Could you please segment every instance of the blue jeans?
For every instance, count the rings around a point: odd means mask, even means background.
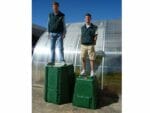
[[[57,56],[59,62],[64,61],[64,53],[63,42],[62,33],[50,33],[50,62],[54,63],[55,61],[55,52]],[[57,48],[57,52],[56,50]]]

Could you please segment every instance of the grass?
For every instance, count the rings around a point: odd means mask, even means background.
[[[109,74],[105,74],[104,77],[104,89],[106,89],[112,92],[119,94],[121,94],[122,84],[122,74],[120,73],[107,73]]]

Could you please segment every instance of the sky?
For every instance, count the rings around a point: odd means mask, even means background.
[[[101,20],[108,20],[117,19],[121,19],[121,0],[55,0],[60,3],[60,11],[62,11],[65,15],[65,19],[66,23],[81,22],[85,21],[84,20],[84,14],[88,12],[92,14],[92,21]],[[45,27],[47,27],[48,14],[53,11],[51,5],[53,0],[32,0],[32,23]]]

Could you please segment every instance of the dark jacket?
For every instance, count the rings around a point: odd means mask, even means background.
[[[86,25],[82,26],[81,31],[81,44],[86,45],[94,45],[95,41],[94,42],[94,37],[97,35],[95,34],[97,29],[97,26],[91,23],[90,27],[88,28],[86,28]]]
[[[61,12],[59,11],[57,15],[53,14],[55,13],[51,13],[49,14],[48,25],[48,32],[51,33],[49,32],[56,33],[63,33],[65,28],[64,27],[64,23],[65,25],[64,21],[64,17],[65,15]]]

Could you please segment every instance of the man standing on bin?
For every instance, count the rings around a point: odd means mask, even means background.
[[[89,57],[91,70],[90,75],[92,78],[94,75],[94,68],[95,52],[95,47],[94,47],[96,43],[97,35],[97,26],[91,23],[91,14],[89,13],[88,12],[85,16],[85,25],[82,26],[81,31],[81,54],[82,66],[82,70],[80,74],[83,75],[87,74],[86,73],[86,58],[88,54]]]
[[[65,37],[66,32],[65,21],[65,16],[59,9],[59,3],[57,2],[53,2],[52,6],[53,12],[49,14],[48,19],[48,36],[50,39],[50,62],[47,64],[52,65],[56,64],[55,63],[55,50],[56,50],[55,48],[59,49],[58,50],[58,62],[61,64],[65,65],[64,55],[63,40]]]

